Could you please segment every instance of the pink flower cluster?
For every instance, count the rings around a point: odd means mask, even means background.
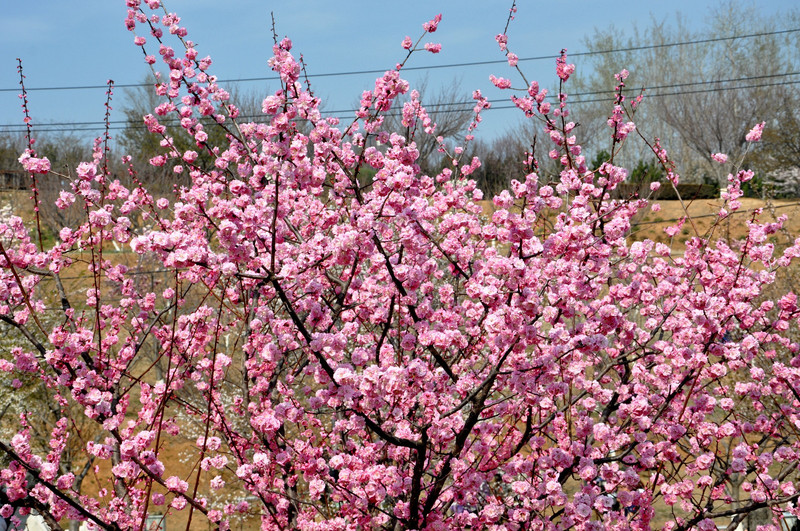
[[[762,136],[763,130],[765,126],[765,122],[760,122],[762,123],[756,124],[747,134],[745,139],[749,142],[756,142],[760,141]]]
[[[35,156],[34,152],[28,149],[18,159],[26,171],[35,174],[46,174],[51,170],[50,161],[45,157],[40,158]]]
[[[720,164],[722,164],[726,163],[728,159],[728,155],[723,153],[715,153],[711,155],[712,159]]]
[[[557,63],[556,72],[559,78],[563,81],[567,81],[570,76],[574,73],[575,69],[575,64],[568,64],[566,61],[566,49],[562,49],[560,56],[555,63]]]

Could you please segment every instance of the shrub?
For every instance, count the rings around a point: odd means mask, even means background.
[[[680,183],[673,187],[666,185],[662,186],[657,194],[657,198],[661,200],[677,200],[680,194],[680,198],[687,200],[704,199],[717,199],[721,196],[719,187],[711,184],[688,184]]]
[[[552,156],[562,164],[559,183],[543,183],[534,171],[494,198],[496,210],[488,221],[476,201],[483,197],[469,177],[480,161],[461,161],[433,176],[419,172],[415,135],[437,134],[413,92],[401,110],[410,138],[381,131],[382,117],[408,88],[399,68],[388,71],[365,93],[352,124],[320,116],[318,99],[303,86],[290,40],[276,41],[269,65],[281,76],[282,88],[263,100],[264,123],[243,123],[174,15],[150,16],[160,2],[129,0],[128,28],[148,27],[170,74],[157,89],[166,101],[144,120],[150,131],[163,134],[164,151],[152,164],[172,166],[192,179],[172,200],[155,200],[142,186],[126,188],[108,174],[102,138],[60,202],[85,205],[86,222],[62,229],[58,243],[42,250],[18,217],[0,225],[0,319],[21,341],[0,369],[46,384],[59,417],[44,450],[35,445],[36,415],[20,415],[18,434],[0,444],[10,463],[0,472],[5,518],[21,507],[35,508],[52,523],[63,518],[85,520],[102,529],[141,529],[146,514],[158,509],[225,530],[236,517],[258,516],[263,529],[568,529],[648,529],[659,505],[667,507],[665,529],[710,529],[763,507],[797,513],[799,347],[792,334],[800,310],[792,293],[764,301],[761,294],[800,252],[800,240],[776,257],[766,239],[781,223],[751,224],[748,239],[734,244],[691,236],[682,257],[672,257],[668,246],[648,241],[626,244],[632,217],[649,205],[645,199],[626,201],[609,198],[627,173],[608,162],[589,172],[575,137],[565,96],[552,105],[534,81],[515,102],[531,119],[539,120],[553,142]],[[129,260],[110,261],[104,252],[113,241],[157,262],[166,282],[160,286],[139,282]],[[613,154],[636,129],[627,117],[623,71],[609,122]],[[178,114],[197,145],[179,152],[159,120]],[[748,171],[731,175],[722,217],[736,209]],[[74,478],[87,459],[96,464],[97,490],[78,492]],[[199,117],[212,115],[226,134],[226,144],[211,146]],[[60,290],[62,276],[89,267],[84,292]],[[195,442],[189,463],[164,457],[182,436]],[[29,150],[22,160],[33,176],[49,171],[47,162]],[[555,64],[561,88],[574,70],[563,52]],[[652,148],[669,180],[679,179],[658,142]],[[87,452],[69,462],[63,448],[77,439]],[[467,142],[489,102],[476,90],[476,113]],[[214,156],[211,169],[195,166],[199,150]],[[502,34],[497,40],[513,68],[518,63]],[[77,416],[92,422],[94,429],[75,429]],[[180,52],[163,42],[170,34],[180,42]],[[409,57],[423,46],[405,39]],[[424,24],[425,34],[435,31],[439,17]],[[544,211],[560,212],[547,227]],[[513,82],[492,76],[501,89]],[[374,169],[369,187],[360,177]],[[39,317],[55,308],[58,319]]]

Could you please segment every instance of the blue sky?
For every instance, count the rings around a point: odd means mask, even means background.
[[[295,51],[304,55],[310,74],[390,68],[403,57],[400,41],[408,34],[415,40],[422,32],[421,23],[441,12],[444,19],[431,39],[443,44],[439,55],[421,53],[411,58],[410,67],[502,59],[493,37],[504,28],[510,1],[484,0],[379,2],[316,0],[295,1],[251,0],[165,0],[168,10],[179,14],[201,53],[215,59],[211,70],[221,79],[231,79],[270,76],[266,63],[272,47],[270,12],[274,11],[279,35],[293,38]],[[133,45],[133,35],[124,28],[125,0],[83,0],[77,3],[60,0],[37,0],[33,2],[8,2],[0,19],[0,89],[17,89],[16,57],[22,57],[28,87],[103,85],[108,78],[120,84],[141,82],[147,72],[140,49]],[[556,55],[562,47],[576,53],[585,49],[584,39],[596,29],[612,25],[621,30],[648,26],[652,20],[670,20],[680,11],[690,26],[701,28],[719,2],[704,0],[679,0],[647,2],[640,0],[552,0],[548,2],[519,0],[517,17],[509,31],[509,47],[521,57]],[[35,124],[102,121],[104,90],[31,91],[29,97]],[[440,68],[406,74],[413,86],[420,76],[427,75],[433,87],[459,80],[466,99],[476,87],[492,97],[499,96],[487,78],[491,74],[508,77],[513,74],[505,64],[460,68]],[[312,87],[328,109],[351,109],[363,89],[370,88],[375,75],[312,78]],[[17,91],[0,91],[0,130],[7,124],[21,124],[22,118]],[[555,77],[553,60],[521,62],[528,77],[550,87]],[[490,137],[518,119],[513,111],[499,110],[487,113],[482,133]],[[769,16],[792,6],[793,1],[759,0],[757,6]],[[276,88],[274,82],[240,83],[239,90],[265,93]],[[126,91],[117,88],[112,119],[121,120]],[[776,16],[776,29],[785,29]]]

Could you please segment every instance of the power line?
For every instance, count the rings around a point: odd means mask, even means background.
[[[674,47],[701,44],[800,32],[800,28],[789,29],[702,39],[661,44],[634,46],[604,50],[589,51],[569,54],[570,57],[579,57]],[[458,68],[496,64],[507,64],[507,59],[476,61],[436,65],[403,67],[403,71],[432,70],[450,68]],[[313,74],[308,74],[308,78],[317,78],[375,74],[381,74],[387,71],[385,69],[378,69],[343,71]],[[83,85],[79,86],[26,87],[27,92],[38,91],[92,90],[99,89],[107,90],[108,85]],[[220,79],[220,83],[254,82],[259,81],[278,81],[280,76],[265,76],[260,77]],[[519,58],[520,62],[551,60],[557,57],[556,55],[543,55]],[[114,84],[115,88],[131,88],[152,86],[148,83],[127,83],[123,84]],[[11,88],[0,88],[0,92],[15,92],[21,90],[17,87]]]
[[[730,83],[744,81],[750,81],[760,79],[766,79],[780,77],[786,77],[800,75],[800,72],[786,72],[788,73],[768,74],[725,79],[675,83],[649,87],[643,87],[646,91],[672,88],[676,88],[703,85],[710,85],[722,83]],[[590,91],[567,94],[572,97],[577,96],[604,94],[615,92],[611,90],[603,90],[599,91]],[[628,89],[635,89],[636,86],[629,86]]]
[[[786,72],[788,73],[768,74],[735,78],[677,83],[647,87],[647,91],[663,89],[738,82],[800,75],[800,72]],[[84,122],[53,122],[43,123],[42,127],[61,126],[97,125],[105,129],[105,121],[86,121]],[[474,106],[474,100],[465,100],[457,102],[449,102],[425,105],[426,109],[433,110],[443,107],[456,106]],[[594,91],[575,92],[568,94],[570,98],[582,96],[605,94],[614,94],[614,90],[598,90]],[[334,115],[342,113],[353,113],[357,109],[340,109],[338,110],[321,110],[320,113]],[[254,115],[240,115],[238,119],[254,119],[264,116],[261,114]],[[502,103],[507,102],[508,98],[495,98],[487,100],[491,103]],[[129,120],[110,120],[108,124],[128,124]],[[22,124],[0,124],[0,127],[22,127]],[[172,119],[170,123],[160,122],[164,125],[175,125],[179,122]],[[554,95],[549,96],[555,100]],[[575,99],[570,101],[574,103]]]
[[[787,86],[800,84],[800,79],[769,83],[764,83],[735,86],[653,93],[645,93],[648,99],[675,96],[710,93],[716,93],[734,90],[744,90],[768,87]],[[71,132],[85,132],[105,130],[104,122],[61,122],[57,123],[45,123],[35,129],[38,133],[57,132],[63,132],[63,126],[81,126],[72,128]],[[147,128],[144,124],[129,124],[123,121],[111,121],[116,125],[112,125],[107,129],[114,131],[130,129],[135,130],[143,130]],[[577,105],[612,101],[610,96],[605,98],[596,98],[572,100],[568,100],[568,105]],[[353,115],[346,115],[340,113],[353,113],[356,109],[349,110],[321,111],[322,114],[344,120],[353,118]],[[431,109],[435,107],[464,105],[464,109],[454,109],[454,111],[468,111],[475,102],[454,102],[429,106],[425,108]],[[24,124],[0,124],[0,129],[7,133],[24,132]],[[500,104],[491,106],[487,111],[515,109],[515,104]],[[663,88],[676,87],[703,84],[716,84],[721,81],[687,83],[661,86]],[[395,117],[403,115],[398,110],[382,114],[387,117]],[[175,126],[179,123],[171,119],[160,122],[164,126]],[[782,76],[780,75],[756,76],[750,78],[739,78],[740,80]],[[607,91],[582,92],[585,95],[611,93]],[[508,99],[491,99],[492,103],[508,102]],[[264,115],[252,115],[239,118],[258,118]],[[800,75],[800,73],[785,74],[785,76]]]
[[[687,45],[700,44],[733,40],[743,38],[752,38],[757,37],[792,33],[800,31],[800,28],[796,29],[789,29],[732,36],[711,38],[689,41],[661,44],[635,46],[615,49],[585,52],[580,52],[568,55],[572,57],[624,52],[663,48]]]
[[[795,85],[800,84],[800,80],[787,81],[772,83],[765,83],[728,87],[720,87],[712,89],[702,89],[683,91],[667,92],[645,95],[649,98],[658,98],[672,96],[676,96],[707,93],[715,93],[733,90],[751,89],[767,87]],[[580,100],[569,102],[573,104],[591,103],[609,101],[608,98],[597,98],[593,99]]]
[[[646,221],[634,223],[636,226],[658,224],[662,224],[679,221],[684,218],[672,218],[655,221]],[[733,211],[728,213],[728,216],[740,214],[749,214],[754,212],[759,209],[763,210],[767,206],[754,209],[740,210]],[[686,216],[687,220],[689,219],[694,220],[709,217],[719,217],[719,213],[715,213],[711,214],[705,214],[690,216]],[[794,202],[781,205],[773,205],[772,208],[779,209],[800,206],[800,202]],[[658,198],[649,200],[652,203],[657,203],[659,202]],[[699,201],[699,199],[691,199],[694,201]]]

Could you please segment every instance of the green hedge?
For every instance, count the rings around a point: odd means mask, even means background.
[[[677,190],[683,200],[701,199],[716,199],[720,197],[720,191],[718,186],[707,184],[677,184]],[[662,200],[677,200],[678,198],[674,188],[667,183],[663,183],[658,193],[657,199]]]

